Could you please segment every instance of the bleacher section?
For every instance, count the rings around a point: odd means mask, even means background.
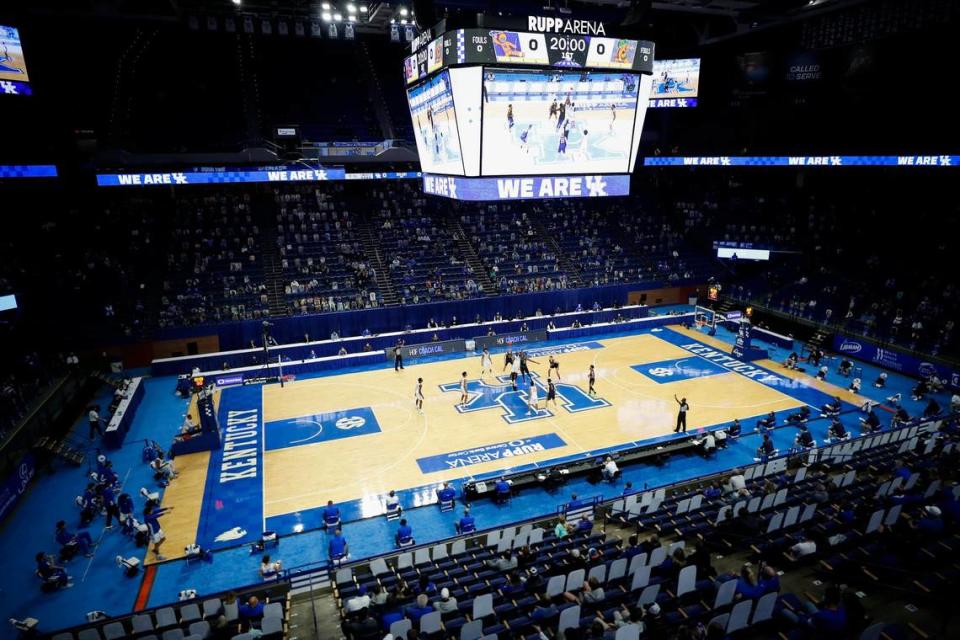
[[[881,611],[869,620],[853,604],[839,605],[841,623],[808,607],[797,595],[781,591],[781,582],[794,573],[812,569],[825,580],[848,583],[848,597],[859,587],[873,591],[890,591],[905,598],[925,600],[954,579],[960,547],[955,531],[958,503],[956,429],[938,434],[939,421],[839,444],[793,460],[781,458],[688,483],[625,496],[605,505],[598,520],[567,533],[551,519],[464,537],[339,569],[335,575],[335,593],[348,639],[374,638],[356,631],[357,607],[369,609],[385,631],[400,637],[412,626],[426,638],[499,637],[571,637],[570,627],[592,632],[597,625],[617,638],[668,637],[696,624],[721,627],[719,637],[753,628],[757,637],[822,638],[860,637],[870,623],[874,637],[928,637],[918,629],[884,624]],[[740,552],[761,569],[759,575],[746,564],[742,574],[716,573],[711,557]],[[620,527],[621,536],[610,535],[610,527]],[[439,594],[445,588],[453,603]],[[426,605],[415,600],[423,592]]]
[[[409,183],[396,183],[376,188],[372,194],[370,220],[378,242],[378,249],[386,260],[390,276],[400,296],[400,304],[417,304],[423,302],[471,298],[483,295],[482,285],[463,254],[442,210],[442,204],[427,200],[416,185]]]
[[[379,298],[375,283],[375,270],[366,261],[357,230],[357,214],[349,209],[343,200],[343,186],[324,189],[306,186],[290,189],[274,190],[274,201],[276,208],[277,240],[285,282],[284,290],[290,314],[313,313],[380,306]]]

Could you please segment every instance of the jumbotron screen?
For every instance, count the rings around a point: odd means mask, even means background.
[[[0,95],[30,95],[31,91],[28,74],[18,29],[10,26],[0,25]]]
[[[689,58],[691,59],[655,60],[653,66],[653,81],[649,108],[680,107],[696,107],[699,87],[700,58]]]
[[[427,172],[460,175],[464,175],[464,167],[459,134],[449,72],[445,70],[430,79],[408,91],[408,101],[422,170]]]
[[[574,172],[593,173],[629,173],[640,80],[639,74],[564,70],[485,69],[483,83],[482,175],[532,175]]]

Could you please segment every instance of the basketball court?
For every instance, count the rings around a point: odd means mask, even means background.
[[[538,389],[539,410],[528,408],[528,384],[512,390],[502,351],[494,354],[494,375],[481,379],[480,358],[475,355],[409,365],[401,372],[386,368],[304,379],[288,383],[227,388],[220,397],[219,416],[227,436],[222,450],[177,458],[181,477],[168,488],[163,504],[178,507],[165,523],[169,553],[193,542],[216,548],[256,540],[263,529],[288,534],[320,527],[322,508],[329,499],[342,508],[344,521],[382,514],[384,495],[394,489],[413,505],[431,503],[436,486],[445,480],[480,479],[561,460],[591,457],[673,435],[677,406],[673,396],[686,397],[691,405],[688,421],[690,431],[807,405],[820,407],[833,393],[758,365],[738,362],[729,356],[729,347],[695,331],[672,327],[623,336],[530,348],[531,370]],[[556,405],[544,406],[549,355],[561,362]],[[417,413],[412,396],[418,376],[424,378],[424,414]],[[461,372],[467,371],[469,395],[467,405],[459,406]],[[587,371],[592,363],[597,368],[596,395],[588,395]]]

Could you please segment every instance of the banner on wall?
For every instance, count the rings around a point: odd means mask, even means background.
[[[536,331],[517,332],[491,336],[482,336],[473,338],[477,349],[490,348],[495,348],[514,345],[523,345],[536,342],[544,341],[548,339],[546,330],[534,330]]]
[[[960,372],[948,366],[924,360],[918,357],[885,347],[881,347],[871,342],[861,338],[852,338],[839,335],[835,335],[833,341],[833,349],[839,354],[867,362],[883,368],[899,372],[912,377],[923,378],[935,375],[942,380],[948,381],[955,389],[960,381]]]
[[[465,340],[461,339],[440,341],[421,344],[405,345],[402,348],[402,356],[405,360],[456,353],[461,353],[466,351],[466,345]],[[390,361],[394,361],[394,347],[385,349],[386,360]]]
[[[0,523],[4,520],[13,510],[26,490],[36,471],[36,462],[33,453],[27,453],[4,483],[0,489]]]

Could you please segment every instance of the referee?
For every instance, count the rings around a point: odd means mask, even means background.
[[[394,348],[395,364],[395,371],[400,371],[398,370],[404,369],[402,352],[403,346],[403,341],[399,340]]]
[[[689,409],[689,406],[686,398],[678,399],[676,395],[673,396],[679,406],[676,427],[674,432],[677,433],[681,432],[685,433],[687,429],[686,416]]]

